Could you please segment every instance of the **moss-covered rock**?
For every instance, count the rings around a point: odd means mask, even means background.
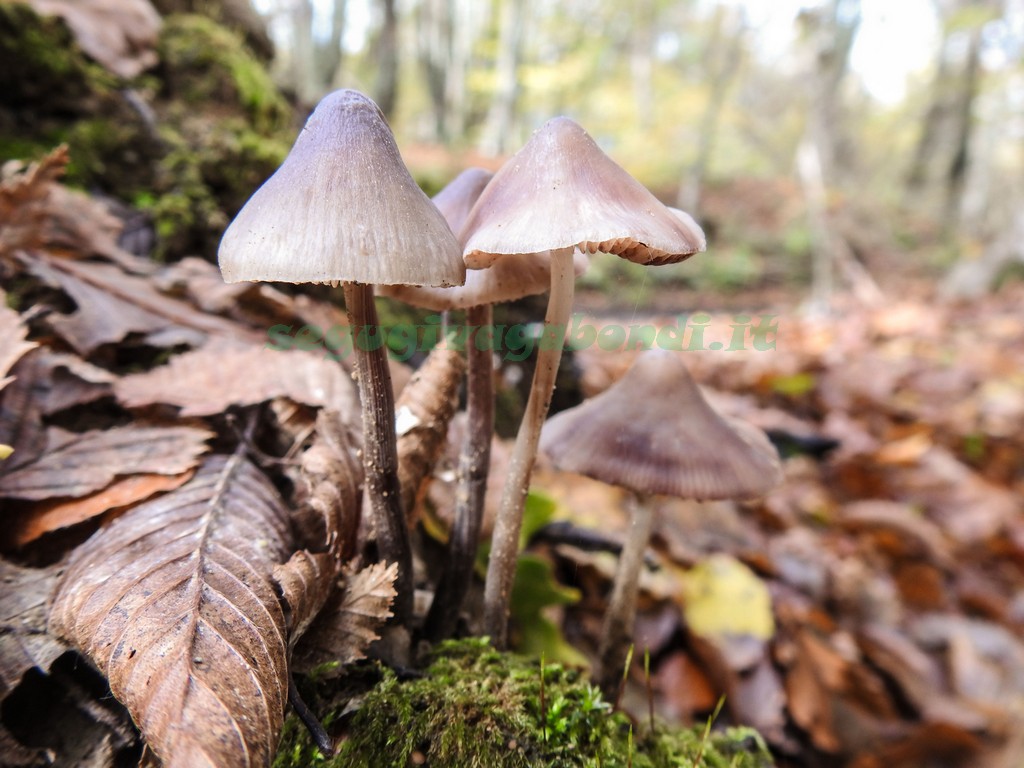
[[[635,734],[629,718],[614,712],[578,670],[499,653],[481,640],[444,643],[435,651],[423,676],[400,682],[390,671],[362,699],[359,710],[348,725],[348,736],[335,757],[327,761],[311,746],[307,732],[293,717],[287,723],[274,768],[293,768],[316,765],[376,768],[424,765],[451,768],[522,768],[541,766],[626,768],[667,768],[671,766],[707,766],[711,768],[767,768],[774,764],[761,738],[753,730],[740,728],[706,734],[704,729],[671,729],[659,727],[653,733]],[[337,710],[324,718],[328,727],[339,719]]]

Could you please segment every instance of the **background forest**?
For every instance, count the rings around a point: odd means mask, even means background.
[[[397,676],[362,658],[391,610],[393,572],[373,564],[339,578],[327,568],[313,637],[341,667],[341,686],[298,665],[298,684],[346,765],[377,765],[386,747],[394,764],[468,765],[485,748],[516,765],[674,765],[680,753],[702,766],[768,762],[748,730],[710,745],[703,725],[755,727],[779,766],[872,768],[1019,768],[1024,752],[1024,0],[0,0],[0,557],[0,766],[129,765],[171,732],[201,739],[209,709],[136,728],[131,675],[85,664],[48,616],[53,595],[95,564],[175,565],[164,545],[138,556],[104,540],[123,521],[154,513],[203,517],[212,487],[243,517],[255,498],[271,521],[322,509],[348,511],[335,537],[329,523],[310,537],[344,542],[346,566],[365,566],[366,528],[355,517],[362,478],[351,428],[359,405],[348,360],[333,360],[320,348],[266,350],[267,328],[345,327],[339,292],[326,286],[224,282],[215,260],[222,233],[248,198],[281,163],[313,106],[333,88],[359,88],[381,105],[415,180],[431,196],[469,165],[496,170],[551,116],[567,114],[665,203],[690,211],[707,233],[708,250],[682,263],[649,268],[598,254],[578,281],[573,313],[594,328],[689,323],[714,343],[679,354],[715,409],[763,429],[782,457],[783,483],[749,502],[660,499],[637,602],[636,650],[613,718],[587,680],[629,516],[624,492],[538,461],[527,508],[512,607],[512,647],[527,656],[508,665],[474,640],[426,659],[408,704]],[[400,407],[435,406],[406,437],[403,484],[416,553],[418,621],[442,570],[465,414],[459,408],[462,357],[448,354],[443,375],[422,375],[423,355],[391,362]],[[495,373],[498,395],[481,565],[533,363],[506,359]],[[603,393],[628,371],[636,350],[591,347],[566,351],[551,413]],[[280,696],[253,695],[270,723],[252,734],[254,764],[321,765],[311,740]],[[465,736],[449,712],[478,703],[479,681],[498,670],[499,705],[477,713],[492,741]],[[543,298],[497,307],[496,322],[529,326],[543,318]],[[256,565],[268,573],[315,547],[305,533]],[[380,297],[381,323],[422,322],[426,312]],[[482,592],[479,567],[457,634],[473,634]],[[229,677],[196,655],[185,682]],[[229,594],[204,619],[235,615]],[[227,526],[232,547],[252,540]],[[139,643],[164,636],[141,627]]]
[[[944,0],[891,3],[868,0],[817,2],[716,2],[645,0],[636,3],[425,0],[414,2],[347,0],[259,0],[277,50],[275,70],[301,103],[311,104],[331,87],[357,87],[373,95],[392,120],[399,139],[492,157],[513,151],[549,116],[566,113],[585,125],[610,153],[663,197],[715,225],[716,263],[702,266],[727,283],[814,276],[818,299],[833,280],[850,281],[870,292],[861,265],[880,283],[910,268],[936,275],[958,266],[945,285],[953,293],[978,293],[1005,275],[1003,267],[1020,257],[1024,163],[1024,5],[1018,0]],[[439,160],[410,147],[408,162],[428,173]],[[660,270],[651,278],[671,281],[693,270]],[[833,277],[826,254],[839,266]]]

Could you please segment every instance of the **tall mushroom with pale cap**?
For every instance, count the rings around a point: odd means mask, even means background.
[[[411,551],[397,478],[394,401],[386,353],[374,303],[374,285],[402,284],[447,286],[463,284],[466,275],[457,240],[442,215],[419,188],[405,167],[386,119],[373,101],[354,90],[339,90],[325,97],[313,112],[282,165],[247,202],[224,234],[217,256],[225,281],[270,281],[342,284],[353,338],[362,412],[366,487],[377,531],[380,557],[399,566],[394,613],[398,622],[409,614],[413,597]]]
[[[721,417],[707,402],[678,355],[661,349],[642,352],[627,373],[610,388],[578,406],[553,416],[544,427],[540,445],[558,469],[583,475],[630,490],[634,500],[631,526],[620,559],[600,639],[598,681],[605,694],[613,698],[621,678],[635,621],[639,576],[652,528],[654,508],[649,497],[656,494],[703,500],[760,496],[782,480],[779,456],[763,432],[750,424]]]
[[[640,264],[654,265],[678,262],[705,248],[704,235],[694,223],[674,214],[602,151],[588,134],[571,119],[562,117],[548,121],[496,174],[480,196],[461,231],[466,265],[472,269],[481,269],[513,255],[549,253],[552,265],[549,302],[545,320],[545,341],[540,348],[528,402],[510,462],[494,532],[485,592],[484,627],[498,648],[506,644],[510,596],[514,578],[522,516],[541,429],[553,391],[574,292],[573,253],[577,248],[586,253],[607,252]]]
[[[551,283],[551,259],[547,253],[512,256],[497,261],[489,268],[468,271],[465,285],[448,288],[409,286],[392,286],[382,289],[383,294],[413,305],[437,311],[466,309],[467,401],[468,429],[459,462],[455,510],[444,571],[438,584],[425,627],[428,638],[436,641],[452,634],[469,585],[475,560],[486,492],[494,418],[493,364],[494,339],[479,334],[492,332],[493,304],[546,292]],[[479,168],[469,168],[461,173],[432,199],[455,233],[460,231],[471,209],[493,176],[492,172]],[[575,276],[583,274],[589,259],[577,250],[573,264]]]

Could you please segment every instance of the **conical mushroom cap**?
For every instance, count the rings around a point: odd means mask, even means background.
[[[553,416],[543,428],[540,445],[559,469],[587,476],[643,494],[660,494],[697,499],[739,498],[763,494],[782,480],[778,453],[761,431],[745,423],[723,418],[710,407],[677,354],[663,350],[651,350],[641,354],[627,373],[610,388],[576,407]]]
[[[381,288],[380,293],[412,305],[436,311],[464,309],[474,306],[504,302],[546,292],[550,286],[550,257],[547,252],[514,256],[499,260],[486,269],[468,271],[464,285],[450,288],[441,288],[400,285]],[[454,232],[458,233],[477,199],[493,176],[491,172],[478,168],[470,168],[461,173],[432,198]],[[577,251],[574,255],[574,270],[577,277],[585,272],[589,264],[588,257]]]
[[[371,100],[354,90],[339,90],[325,97],[313,112],[282,165],[251,197],[224,234],[217,256],[226,282],[251,281],[313,282],[342,281],[376,284],[458,285],[464,283],[465,271],[458,242],[438,210],[417,186],[404,164],[384,116]]]
[[[472,208],[483,191],[494,175],[491,171],[477,167],[470,167],[459,174],[433,197],[432,201],[441,213],[454,233],[458,236]]]
[[[662,264],[678,262],[704,248],[704,236],[694,224],[681,221],[636,180],[609,158],[580,126],[567,117],[550,119],[496,174],[474,206],[459,236],[464,243],[464,257],[470,269],[484,268],[503,255],[532,253],[576,247],[586,253],[607,252],[641,264]]]

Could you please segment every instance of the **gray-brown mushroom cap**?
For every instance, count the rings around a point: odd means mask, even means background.
[[[550,287],[550,254],[546,253],[519,255],[499,260],[486,269],[468,271],[464,285],[449,288],[403,285],[383,287],[379,293],[412,305],[438,311],[465,309],[475,306],[505,302],[546,292]],[[453,231],[459,233],[473,206],[494,174],[482,168],[468,168],[461,173],[432,198]],[[577,251],[574,255],[574,273],[577,278],[584,273],[589,265],[588,257]]]
[[[661,494],[694,499],[742,498],[763,494],[781,481],[781,468],[777,452],[762,431],[745,423],[723,418],[710,407],[677,354],[663,350],[652,350],[642,353],[627,373],[610,388],[576,407],[553,416],[543,428],[540,446],[560,470],[581,474],[643,494]]]
[[[680,261],[705,248],[704,235],[694,223],[681,220],[598,147],[584,129],[567,117],[550,119],[496,174],[472,209],[461,233],[466,263],[471,269],[484,268],[503,255],[532,253],[576,247],[586,253],[607,252],[641,264],[666,264]]]
[[[325,97],[313,112],[282,165],[251,197],[224,234],[217,256],[226,282],[251,281],[314,282],[343,281],[377,285],[406,284],[443,286],[463,284],[466,275],[458,242],[442,215],[415,183],[404,164],[385,117],[371,100],[356,91],[340,90]]]

